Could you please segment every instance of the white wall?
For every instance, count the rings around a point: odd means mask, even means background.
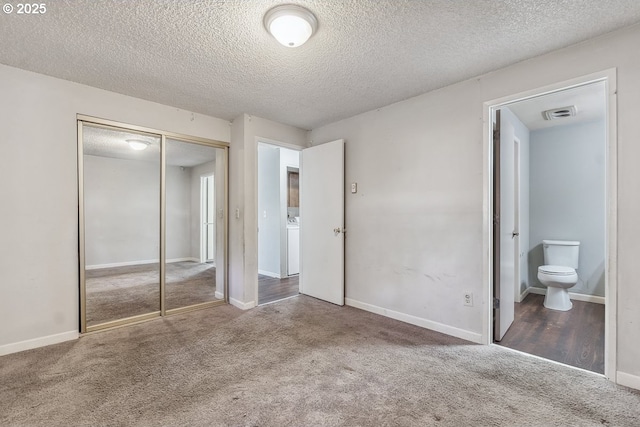
[[[578,271],[579,281],[570,292],[604,296],[605,232],[605,175],[606,155],[605,151],[606,127],[604,120],[587,123],[561,126],[532,131],[531,138],[531,246],[529,255],[532,286],[544,287],[537,279],[537,267],[543,264],[543,252],[541,243],[543,239],[560,240],[576,240],[581,241]]]
[[[92,156],[84,155],[85,258],[87,268],[96,268],[114,266],[120,264],[155,262],[159,261],[159,216],[160,172],[159,155],[157,163]]]
[[[516,290],[515,298],[519,303],[522,292],[529,287],[529,268],[528,255],[530,244],[530,170],[529,162],[530,152],[530,131],[509,108],[505,107],[501,109],[501,122],[507,124],[512,134],[509,136],[513,139],[516,138],[520,143],[520,183],[519,187],[520,197],[520,250],[519,257],[520,263],[519,286]],[[501,161],[507,161],[507,159],[501,159]]]
[[[190,228],[192,220],[191,215],[190,197],[191,179],[192,179],[191,168],[182,168],[175,166],[166,166],[165,172],[166,184],[166,258],[168,261],[175,260],[181,260],[187,258],[191,258],[191,244]]]
[[[118,159],[94,156],[84,156],[85,181],[85,258],[88,269],[134,263],[159,262],[159,216],[160,172],[159,157],[157,163]],[[200,187],[199,174],[202,168],[196,171],[196,176],[192,178],[193,168],[182,168],[175,166],[166,166],[166,204],[167,260],[194,258],[199,259]],[[206,168],[213,173],[213,161]]]
[[[76,114],[80,113],[148,127],[229,142],[231,129],[226,121],[54,78],[0,65],[0,119],[2,155],[0,159],[0,233],[2,241],[0,249],[0,354],[77,337],[79,320],[78,251],[78,202]],[[34,262],[34,253],[39,253],[38,262]]]
[[[281,198],[280,171],[280,149],[259,143],[258,150],[258,272],[273,277],[281,277],[281,245],[285,245],[281,238],[281,209],[280,202]]]
[[[346,183],[358,182],[359,193],[346,195],[346,228],[350,231],[346,243],[346,293],[349,300],[368,304],[370,309],[382,309],[427,326],[472,339],[483,340],[484,316],[488,310],[483,283],[483,139],[485,128],[482,103],[611,68],[617,66],[618,208],[618,260],[617,368],[620,377],[640,388],[640,310],[640,287],[636,286],[640,265],[637,261],[637,243],[640,239],[640,198],[637,194],[637,184],[640,180],[640,145],[636,142],[640,131],[640,55],[630,55],[640,43],[640,26],[636,26],[514,65],[507,68],[313,130],[310,135],[314,145],[339,138],[346,138]],[[475,307],[463,307],[463,294],[466,290],[474,293]]]

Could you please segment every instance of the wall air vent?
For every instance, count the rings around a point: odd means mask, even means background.
[[[577,115],[577,109],[575,105],[570,106],[558,108],[547,110],[542,112],[543,118],[546,120],[552,120],[573,117]]]

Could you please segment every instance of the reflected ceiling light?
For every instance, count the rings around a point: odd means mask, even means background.
[[[141,140],[135,139],[127,139],[126,141],[132,149],[138,151],[145,150],[150,144],[149,142]]]
[[[287,4],[274,7],[267,12],[264,17],[264,25],[268,32],[279,42],[285,46],[290,47],[297,47],[305,43],[315,31],[317,27],[317,20],[312,12],[302,7],[295,5]]]

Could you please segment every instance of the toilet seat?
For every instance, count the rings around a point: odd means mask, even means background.
[[[568,293],[568,289],[574,286],[578,280],[578,276],[575,269],[567,266],[549,265],[543,265],[538,268],[538,279],[541,284],[545,285],[547,289],[543,305],[547,308],[562,311],[566,311],[572,309],[572,303]]]
[[[576,273],[575,269],[570,267],[565,266],[549,265],[543,265],[538,268],[538,272],[550,276],[570,276]]]

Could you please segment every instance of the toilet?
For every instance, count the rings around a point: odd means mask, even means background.
[[[538,279],[543,285],[547,286],[547,290],[543,305],[547,308],[560,311],[569,311],[572,307],[572,303],[569,297],[568,289],[574,286],[578,280],[578,276],[576,270],[578,266],[579,252],[580,241],[543,240],[544,265],[538,268]]]

